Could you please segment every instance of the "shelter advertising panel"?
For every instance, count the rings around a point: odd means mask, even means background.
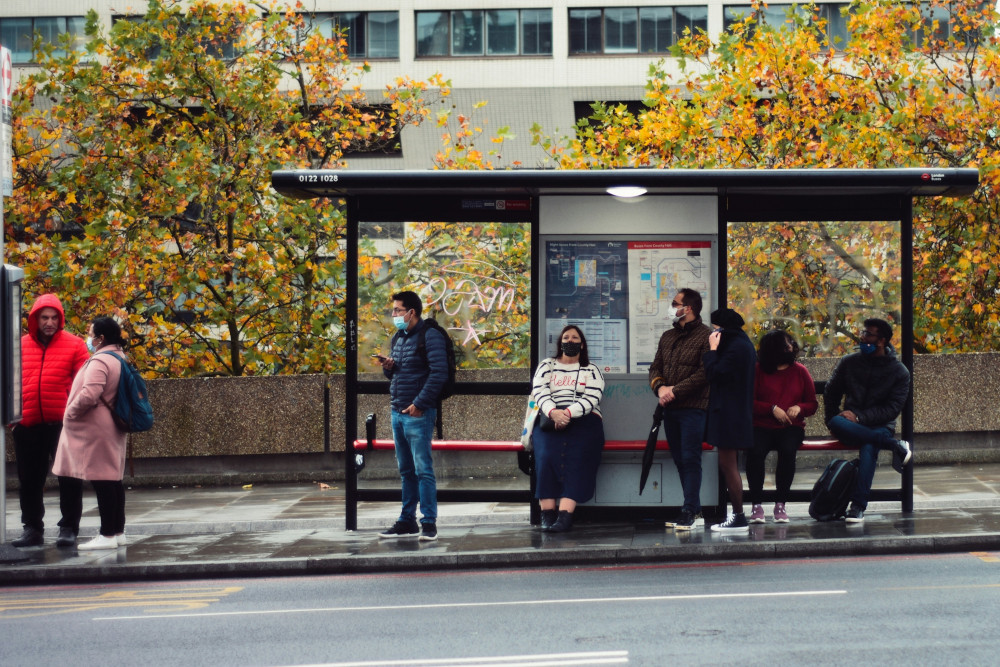
[[[541,352],[546,356],[552,354],[562,327],[572,324],[581,328],[587,337],[590,359],[607,374],[646,373],[651,362],[660,336],[673,320],[672,299],[681,288],[693,288],[702,294],[705,313],[711,307],[713,283],[713,242],[709,239],[681,240],[652,240],[596,239],[590,237],[585,240],[549,239],[544,242],[544,341]]]

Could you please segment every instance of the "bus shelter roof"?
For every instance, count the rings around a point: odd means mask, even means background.
[[[612,194],[608,189],[626,186],[643,189],[647,195],[763,196],[768,197],[801,196],[839,198],[846,197],[926,197],[941,196],[958,197],[971,195],[979,185],[978,169],[918,167],[883,169],[607,169],[581,170],[282,170],[272,172],[272,185],[277,192],[292,198],[418,196],[491,196],[504,198],[569,195],[583,196]]]

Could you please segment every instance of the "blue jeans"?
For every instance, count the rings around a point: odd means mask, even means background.
[[[402,508],[399,521],[415,521],[418,501],[422,515],[421,523],[435,523],[437,514],[436,483],[432,460],[431,441],[436,419],[436,407],[424,411],[421,417],[414,417],[400,413],[394,409],[390,412],[397,463],[402,482]]]
[[[887,427],[871,428],[851,421],[837,414],[826,424],[832,434],[848,447],[857,447],[859,451],[860,466],[856,489],[852,497],[852,503],[863,511],[867,506],[878,458],[878,454],[881,449],[894,449],[896,442],[892,430]]]
[[[701,511],[700,492],[702,477],[702,448],[706,424],[706,410],[691,408],[682,408],[673,410],[663,410],[663,426],[670,451],[679,475],[684,497],[683,509],[696,514]]]

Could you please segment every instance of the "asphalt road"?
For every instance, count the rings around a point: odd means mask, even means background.
[[[932,665],[995,664],[1000,646],[1000,553],[701,563],[619,567],[284,578],[11,588],[0,589],[0,665],[145,665],[603,665]]]

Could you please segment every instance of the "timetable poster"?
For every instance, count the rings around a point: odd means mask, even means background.
[[[711,241],[628,241],[629,292],[629,373],[646,373],[653,359],[660,336],[672,325],[676,310],[671,307],[671,302],[681,288],[691,288],[701,293],[703,301],[702,315],[705,320],[711,311],[710,300],[712,283]]]
[[[607,373],[625,373],[628,367],[627,338],[628,294],[628,254],[627,241],[547,241],[546,246],[546,292],[545,307],[546,329],[546,356],[551,354],[560,330],[568,324],[574,324],[586,333],[590,361]]]

